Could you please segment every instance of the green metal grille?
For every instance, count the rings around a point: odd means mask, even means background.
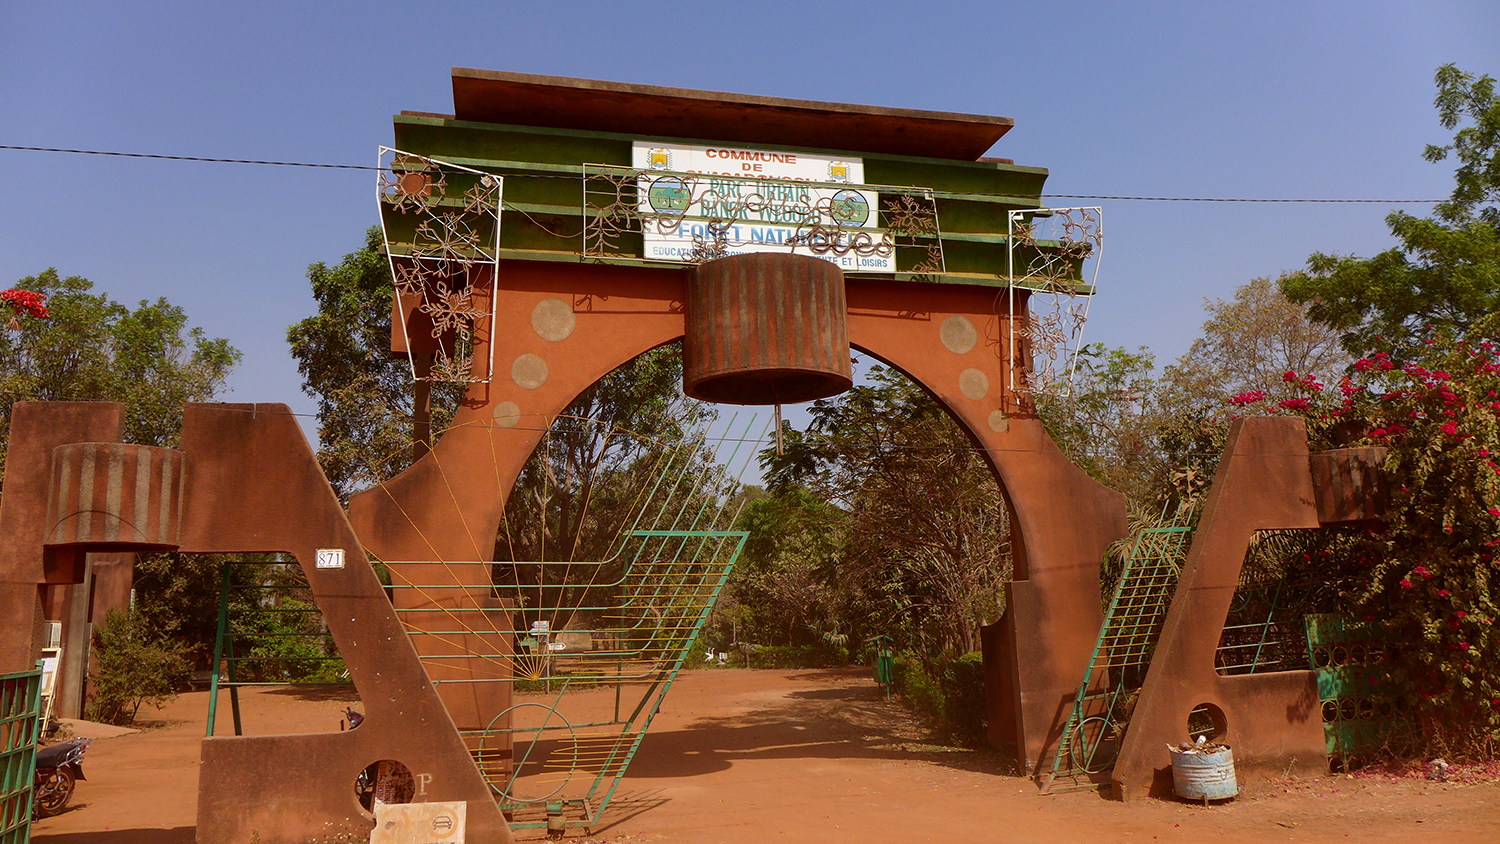
[[[1144,528],[1137,536],[1105,615],[1096,645],[1056,750],[1050,773],[1043,779],[1043,792],[1050,793],[1095,787],[1094,777],[1111,769],[1126,726],[1132,694],[1143,682],[1180,575],[1185,542],[1191,531],[1189,527]]]
[[[1350,757],[1379,748],[1407,723],[1409,707],[1405,698],[1382,688],[1391,666],[1399,657],[1398,649],[1384,640],[1384,632],[1378,624],[1353,624],[1340,614],[1312,614],[1305,619],[1310,666],[1316,675],[1328,753],[1332,763],[1346,767]]]
[[[0,844],[26,844],[30,839],[32,795],[39,727],[41,668],[32,671],[0,675]]]

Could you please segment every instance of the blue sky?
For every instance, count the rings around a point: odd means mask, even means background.
[[[0,5],[0,144],[370,165],[400,109],[451,112],[450,68],[462,66],[788,97],[1010,116],[1017,125],[990,153],[1050,169],[1048,193],[1275,198],[1442,198],[1451,190],[1450,167],[1421,161],[1422,145],[1448,140],[1432,109],[1434,68],[1450,61],[1471,72],[1500,75],[1500,13],[1492,2],[1358,3],[736,3],[732,4],[470,3],[121,4],[7,1]],[[284,340],[287,325],[313,312],[305,267],[353,251],[377,216],[369,172],[146,161],[0,150],[7,186],[0,208],[0,286],[54,265],[127,302],[165,295],[214,336],[225,336],[246,353],[228,399],[283,402],[310,411]],[[1087,340],[1152,349],[1164,363],[1184,352],[1201,324],[1203,297],[1225,297],[1248,279],[1299,267],[1313,250],[1368,255],[1391,244],[1382,220],[1392,206],[1105,202],[1106,255]]]

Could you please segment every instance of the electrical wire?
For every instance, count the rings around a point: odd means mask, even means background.
[[[1183,197],[1103,195],[1042,194],[1040,198],[1092,200],[1163,202],[1318,204],[1436,204],[1448,200],[1440,199],[1349,199],[1293,198],[1199,197]],[[369,171],[379,171],[382,167],[366,165],[338,164],[187,156],[15,145],[0,145],[3,150],[43,152],[178,161]],[[520,178],[554,178],[577,179],[579,175],[567,174],[528,174]]]

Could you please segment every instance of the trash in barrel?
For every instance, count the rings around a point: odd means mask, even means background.
[[[1168,746],[1172,761],[1174,791],[1180,798],[1203,801],[1224,800],[1237,796],[1238,790],[1231,747],[1201,740],[1196,744],[1183,743],[1177,747]]]

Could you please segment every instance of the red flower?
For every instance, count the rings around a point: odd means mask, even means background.
[[[17,316],[24,315],[41,319],[50,317],[49,309],[44,305],[45,296],[39,292],[17,289],[11,289],[0,292],[0,301],[9,306]]]
[[[1446,597],[1450,595],[1449,590],[1445,589],[1440,589],[1438,592],[1439,597]]]
[[[1457,618],[1461,619],[1467,617],[1468,613],[1462,610],[1458,610],[1455,614]]]
[[[1401,587],[1405,589],[1409,589],[1413,588],[1413,585],[1409,578],[1404,578],[1399,582]]]
[[[1424,565],[1418,565],[1413,569],[1413,573],[1422,577],[1427,578],[1431,577],[1431,573]]]
[[[1238,407],[1242,407],[1262,400],[1266,398],[1266,392],[1259,389],[1242,393],[1231,398],[1230,400],[1232,404]]]
[[[1310,400],[1306,398],[1297,398],[1295,399],[1283,400],[1278,404],[1283,408],[1294,410],[1307,410],[1310,404]]]

